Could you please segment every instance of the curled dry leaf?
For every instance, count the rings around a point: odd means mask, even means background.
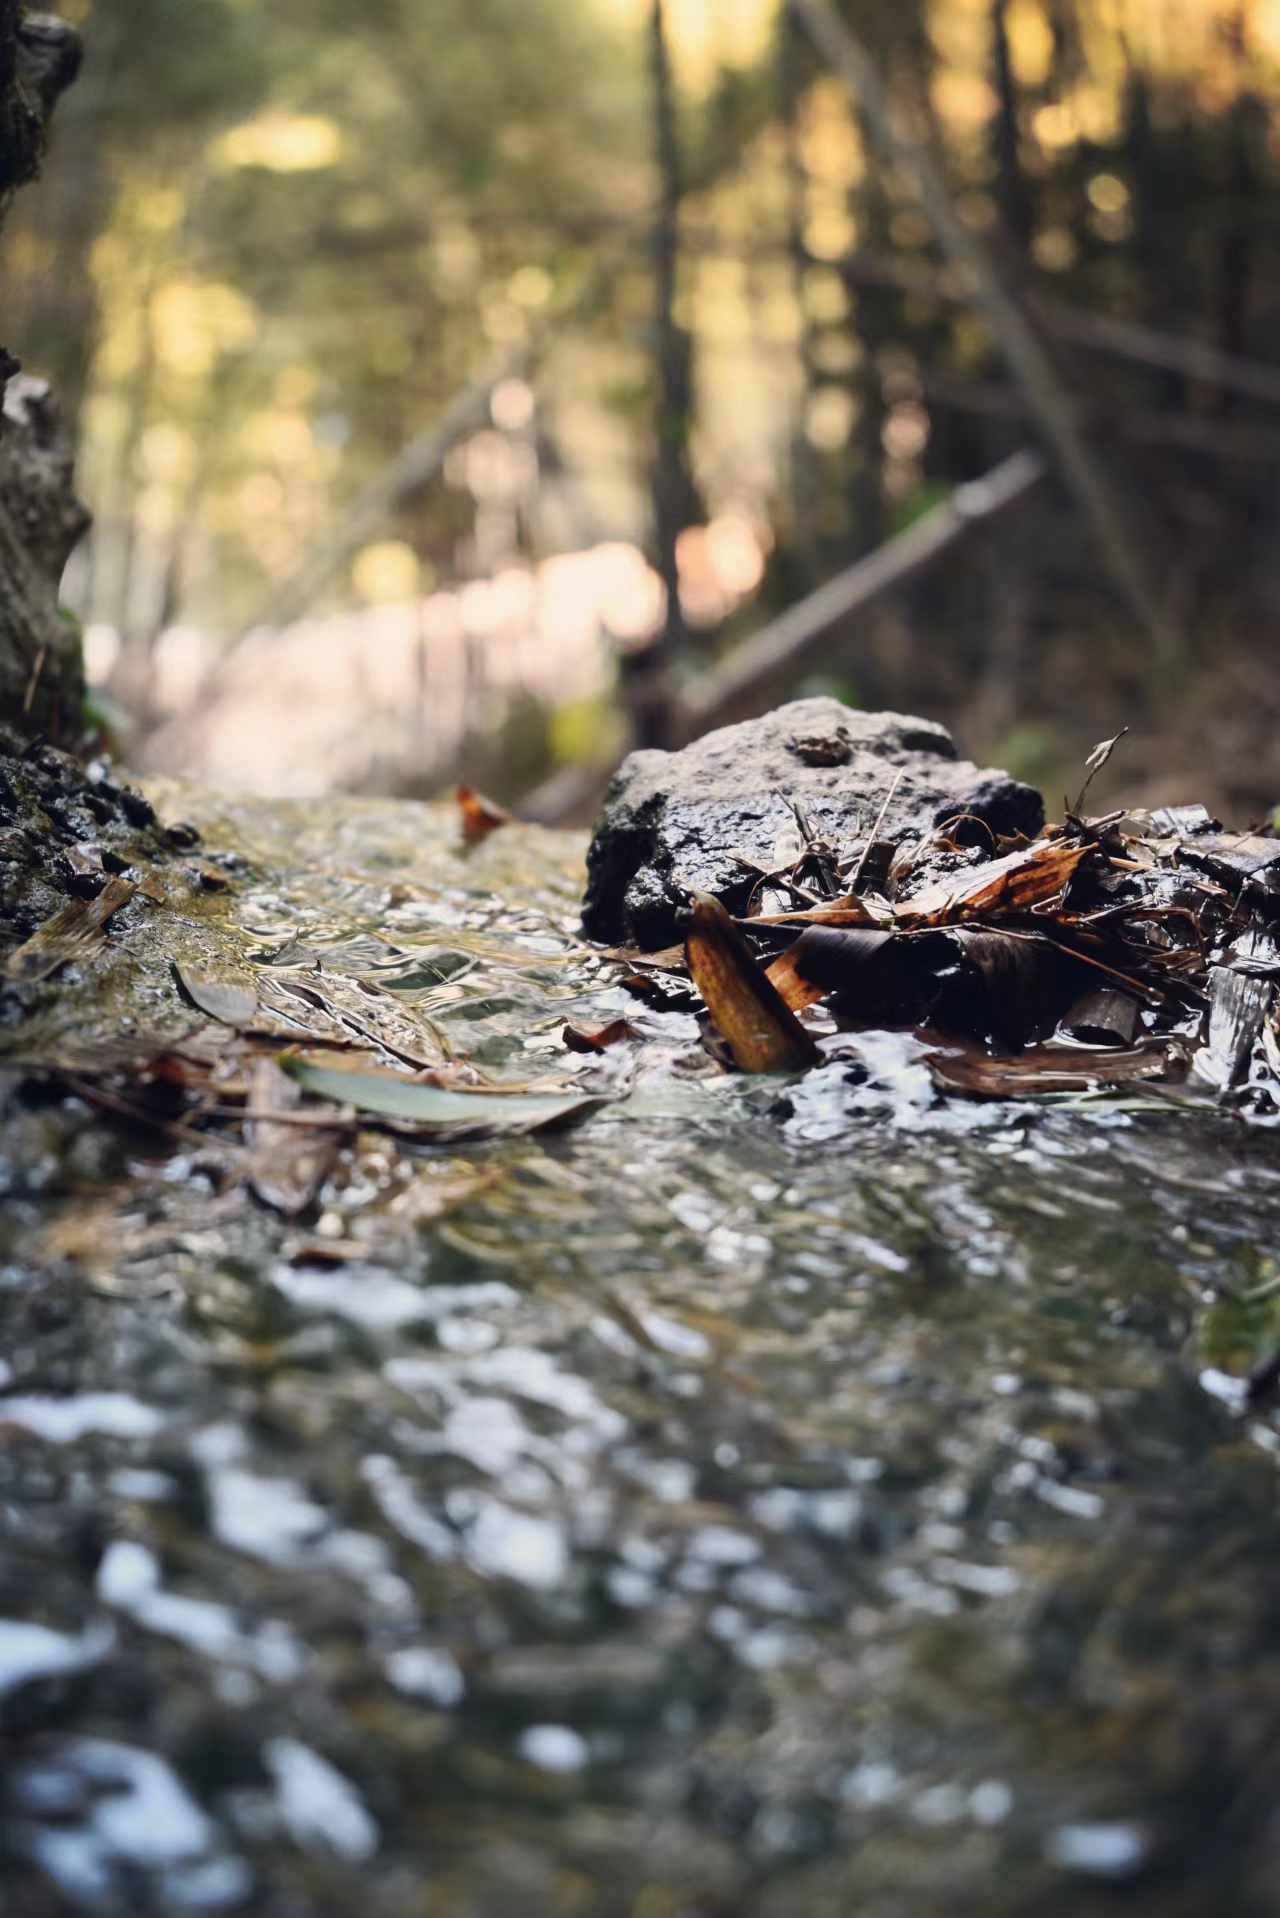
[[[954,880],[940,881],[894,907],[894,918],[901,927],[938,927],[968,920],[1028,912],[1058,899],[1090,848],[1064,840],[1044,840],[968,871]]]
[[[1114,735],[1096,745],[1085,761],[1087,771],[1094,773],[1100,770],[1106,765],[1119,741],[1128,734],[1130,728],[1126,725]]]
[[[455,793],[461,817],[462,838],[466,844],[479,843],[495,831],[513,821],[513,814],[468,786],[459,785]]]
[[[6,967],[8,978],[20,983],[34,983],[48,978],[64,964],[91,957],[103,943],[103,930],[111,917],[133,897],[136,883],[121,874],[111,878],[93,900],[73,900],[44,923],[33,936],[11,954]]]
[[[618,1018],[595,1032],[591,1032],[567,1022],[563,1029],[563,1042],[568,1049],[579,1054],[601,1054],[610,1047],[640,1037],[636,1029],[626,1018]]]
[[[770,965],[766,974],[791,1010],[797,1012],[834,992],[846,998],[857,995],[859,986],[865,984],[869,967],[894,936],[880,929],[859,927],[844,928],[824,925],[808,927],[788,950]]]
[[[803,910],[753,915],[749,920],[735,922],[751,928],[769,926],[802,928],[809,925],[818,925],[839,927],[880,926],[893,924],[890,908],[851,893]]]
[[[230,969],[193,967],[180,962],[175,964],[175,970],[184,992],[197,1008],[221,1023],[240,1030],[252,1026],[258,1013],[258,994],[252,982],[245,974]]]
[[[1166,1048],[1160,1044],[1122,1050],[1101,1049],[1085,1052],[1044,1046],[1030,1048],[1014,1056],[994,1057],[977,1045],[947,1039],[926,1055],[925,1061],[936,1084],[943,1089],[979,1097],[1014,1098],[1035,1094],[1068,1093],[1162,1078],[1167,1072]]]
[[[794,947],[766,967],[765,976],[778,992],[783,1002],[792,1013],[797,1013],[818,1002],[826,995],[826,988],[805,979],[797,967]]]
[[[894,935],[878,929],[861,927],[843,928],[824,925],[808,926],[794,945],[769,967],[766,975],[792,1011],[798,1011],[833,992],[854,993],[869,964],[884,950]]]
[[[598,949],[601,957],[617,961],[637,971],[655,970],[687,973],[687,965],[684,946],[680,944],[648,953],[632,947],[604,948]]]
[[[800,1024],[778,990],[751,953],[724,907],[710,895],[696,894],[685,945],[689,970],[715,1025],[727,1043],[735,1064],[744,1072],[797,1071],[816,1063],[820,1055],[814,1039]]]

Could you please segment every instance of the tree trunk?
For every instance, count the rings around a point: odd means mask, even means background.
[[[653,240],[656,283],[655,350],[657,380],[656,441],[652,482],[656,566],[667,592],[663,630],[653,643],[628,657],[626,664],[626,703],[637,744],[664,747],[671,743],[673,717],[670,672],[673,661],[684,651],[687,635],[680,601],[677,544],[681,531],[701,518],[700,504],[689,470],[688,446],[692,396],[691,343],[676,316],[680,205],[683,191],[676,123],[676,105],[662,0],[653,0],[650,18],[654,143],[659,175],[659,197]]]
[[[25,737],[43,733],[57,743],[72,743],[79,732],[84,687],[79,635],[58,610],[58,586],[65,561],[89,519],[72,492],[72,458],[60,435],[48,388],[42,382],[18,378],[18,363],[0,346],[0,691],[0,717]],[[74,77],[79,63],[79,42],[69,27],[44,15],[28,14],[18,0],[0,0],[0,225],[16,190],[35,176],[43,156],[48,120],[58,95]]]

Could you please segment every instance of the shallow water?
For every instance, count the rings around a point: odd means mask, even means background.
[[[689,1015],[640,1011],[574,934],[581,842],[518,828],[460,858],[451,815],[369,801],[247,807],[201,802],[208,843],[246,862],[213,930],[248,953],[369,975],[427,1011],[456,1051],[502,1073],[601,1069],[563,1053],[560,1025],[630,1015],[651,1042],[633,1090],[566,1133],[401,1156],[371,1133],[345,1156],[316,1217],[295,1225],[211,1189],[199,1159],[66,1108],[9,1103],[10,1185],[0,1207],[0,1693],[5,1909],[28,1918],[64,1911],[609,1918],[901,1918],[1274,1912],[1280,1851],[1280,1561],[1276,1541],[1280,1432],[1243,1406],[1231,1380],[1279,1334],[1280,1149],[1274,1135],[1188,1114],[938,1103],[907,1042],[881,1038],[797,1083],[710,1077],[689,1062]]]

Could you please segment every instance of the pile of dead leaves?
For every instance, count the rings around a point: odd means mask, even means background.
[[[1139,1081],[1266,1114],[1280,1108],[1276,983],[1280,976],[1280,839],[1225,832],[1200,806],[1086,817],[1080,800],[1033,841],[997,839],[980,820],[955,820],[928,840],[879,838],[879,827],[849,855],[815,838],[798,807],[796,835],[756,884],[747,918],[732,920],[718,900],[703,896],[692,901],[685,947],[637,963],[688,969],[730,1063],[743,1071],[798,1070],[825,1057],[833,1030],[907,1028],[928,1042],[927,1061],[938,1085],[957,1092],[998,1097],[1120,1086]],[[1116,741],[1107,741],[1091,756],[1091,770],[1103,765]]]

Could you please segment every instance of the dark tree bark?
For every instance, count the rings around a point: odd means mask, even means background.
[[[1018,147],[1018,103],[1007,28],[1008,0],[993,0],[991,13],[992,53],[995,86],[999,107],[993,123],[992,144],[996,175],[997,198],[1003,225],[1009,241],[1020,257],[1025,256],[1030,246],[1034,224],[1034,209],[1020,165]]]
[[[656,278],[655,353],[658,390],[652,491],[657,569],[667,590],[664,628],[656,641],[628,660],[626,697],[633,731],[639,744],[664,746],[670,743],[673,714],[669,668],[688,640],[680,600],[676,550],[680,532],[701,518],[701,509],[689,469],[688,440],[692,400],[691,344],[675,315],[679,253],[679,212],[683,189],[676,124],[676,108],[662,0],[653,0],[650,28],[655,150],[661,184],[653,241]]]
[[[810,395],[817,383],[816,331],[805,300],[805,278],[809,260],[804,228],[808,177],[800,137],[800,115],[807,48],[794,21],[784,12],[777,33],[779,110],[787,133],[788,247],[794,296],[802,327],[799,350],[805,395]],[[805,432],[803,412],[793,428],[788,491],[793,531],[794,567],[793,598],[812,592],[824,576],[817,529],[821,484],[816,458]]]
[[[9,381],[4,396],[0,445],[0,715],[26,733],[43,733],[57,743],[72,743],[80,731],[84,687],[79,633],[58,610],[58,586],[67,557],[88,524],[88,515],[73,494],[71,453],[61,433],[46,384],[20,377]]]
[[[42,382],[17,378],[18,362],[0,345],[0,689],[0,716],[23,735],[45,734],[57,743],[72,743],[79,732],[84,685],[79,636],[58,610],[58,585],[68,555],[87,524],[87,515],[72,492],[72,458],[60,434],[49,390]],[[28,13],[18,0],[0,0],[0,224],[16,189],[36,176],[43,155],[49,118],[59,93],[73,80],[79,64],[79,41],[69,26],[48,16]]]
[[[50,116],[59,94],[74,80],[80,61],[80,43],[74,31],[63,22],[48,15],[28,12],[21,0],[0,0],[0,218],[15,190],[37,176],[43,155]]]

